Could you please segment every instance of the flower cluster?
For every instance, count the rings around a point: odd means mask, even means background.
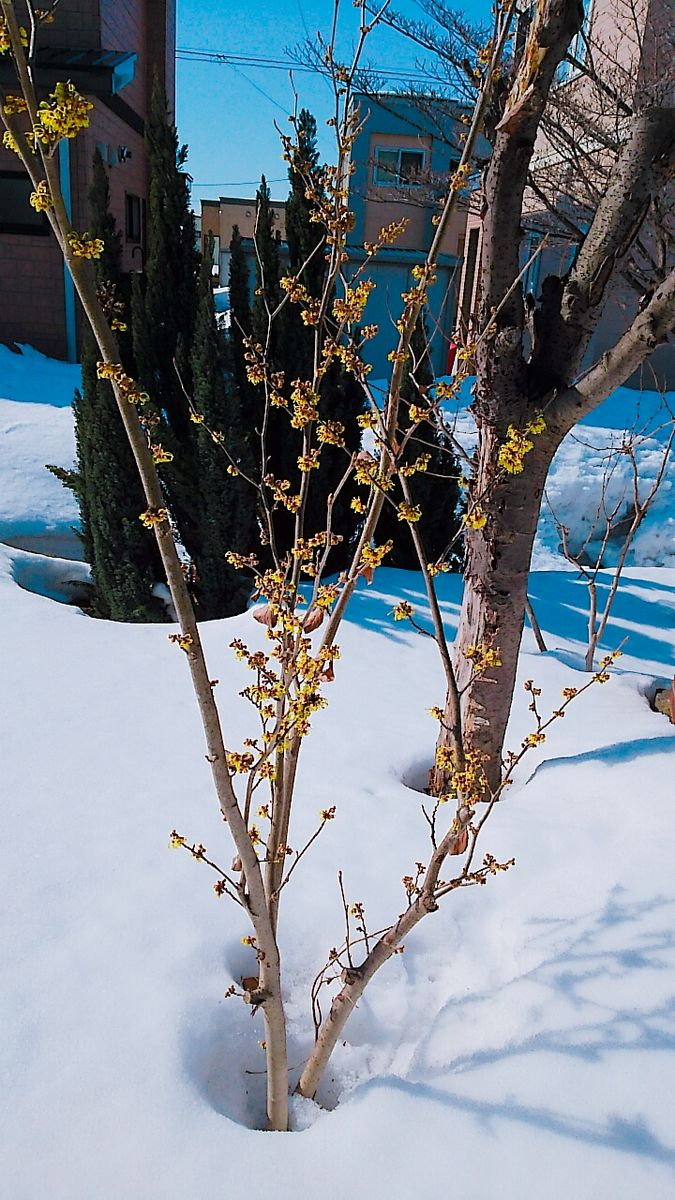
[[[285,276],[280,279],[280,286],[287,294],[291,302],[302,304],[301,319],[306,326],[313,326],[318,324],[321,306],[320,301],[312,297],[297,277],[293,276]]]
[[[272,474],[268,474],[263,478],[263,482],[267,488],[271,491],[275,502],[280,503],[290,512],[294,513],[298,511],[300,504],[300,496],[296,494],[291,494],[290,489],[291,485],[289,480],[278,480]]]
[[[316,577],[318,566],[318,556],[329,540],[326,531],[321,531],[307,539],[301,537],[296,540],[291,550],[292,557],[301,563],[303,572],[310,577]],[[340,534],[330,534],[330,545],[335,546],[343,540]],[[319,593],[325,590],[320,588]]]
[[[32,192],[29,199],[32,207],[39,212],[47,211],[53,208],[53,200],[46,181],[42,180],[37,183],[36,190]]]
[[[397,506],[397,517],[399,521],[405,521],[409,523],[416,523],[421,519],[422,511],[419,505],[411,505],[404,501]]]
[[[398,221],[393,221],[388,225],[380,229],[376,242],[364,241],[364,249],[369,256],[374,256],[382,246],[389,245],[393,245],[404,232],[409,224],[409,218],[405,217]]]
[[[455,751],[448,746],[440,745],[436,749],[435,767],[440,771],[447,773],[443,791],[438,798],[440,803],[458,799],[473,808],[484,797],[487,785],[487,780],[484,769],[485,757],[480,751],[470,746],[464,747],[463,762],[458,763]]]
[[[4,54],[11,49],[11,39],[8,26],[4,17],[0,14],[0,54]],[[28,37],[27,30],[23,27],[19,27],[19,33],[21,46],[25,49],[28,45]]]
[[[178,646],[181,650],[187,653],[193,644],[193,637],[188,633],[184,633],[174,634],[176,633],[168,635],[168,637],[170,642]]]
[[[79,94],[72,83],[56,83],[54,91],[48,98],[40,103],[38,114],[40,126],[35,128],[35,133],[39,140],[54,143],[62,139],[72,139],[83,129],[90,125],[89,113],[94,108],[92,103]]]
[[[318,418],[318,411],[319,395],[313,390],[310,382],[298,379],[293,381],[292,386],[291,399],[293,406],[293,411],[291,419],[292,428],[301,429]]]
[[[499,648],[487,646],[484,642],[476,644],[469,644],[464,651],[465,657],[472,662],[474,675],[481,675],[491,668],[499,668],[502,664]]]
[[[3,133],[2,143],[4,148],[20,156],[20,149],[16,140],[8,130]]]
[[[598,671],[593,676],[593,682],[603,684],[609,681],[610,677],[607,668],[615,662],[622,654],[622,650],[618,649],[603,657],[600,662]]]
[[[499,449],[498,462],[500,467],[510,474],[520,474],[524,469],[524,458],[532,449],[534,444],[529,435],[539,435],[547,428],[542,413],[533,420],[528,423],[523,431],[518,430],[514,425],[508,425],[506,442]]]
[[[372,579],[372,571],[381,565],[386,555],[390,553],[393,547],[393,540],[389,539],[387,542],[381,545],[368,545],[364,546],[361,552],[360,564],[362,573],[366,574],[370,571]]]
[[[474,531],[482,529],[487,524],[487,514],[480,504],[475,504],[466,512],[463,517],[464,524],[470,529]]]
[[[3,111],[8,115],[12,115],[22,113],[27,111],[27,104],[22,95],[6,95],[3,101]]]
[[[347,323],[358,323],[361,319],[369,296],[375,285],[372,280],[365,279],[358,282],[355,287],[346,286],[344,296],[333,301],[333,314],[336,320]]]
[[[307,473],[314,469],[318,469],[320,465],[319,458],[320,450],[316,448],[311,450],[306,454],[298,457],[297,462],[298,468],[301,473]]]
[[[399,473],[405,477],[409,477],[418,472],[423,472],[427,471],[431,457],[431,453],[422,453],[412,463],[404,464],[399,467]]]
[[[139,515],[139,519],[146,528],[150,529],[169,521],[169,515],[168,510],[163,506],[158,508],[149,508]]]
[[[459,191],[466,185],[468,177],[471,172],[471,167],[469,163],[463,163],[452,175],[449,182],[449,191],[454,192]]]
[[[318,441],[324,444],[332,445],[343,448],[345,444],[344,439],[345,427],[343,423],[339,421],[323,421],[318,423],[316,433]]]
[[[329,336],[324,339],[322,350],[322,358],[319,369],[319,375],[324,376],[333,361],[339,361],[346,371],[350,372],[356,379],[363,382],[372,369],[372,365],[364,363],[356,344],[351,341],[344,342]],[[369,326],[364,328],[372,329],[377,327]]]
[[[71,230],[67,235],[67,239],[72,255],[77,258],[83,258],[93,260],[99,259],[104,249],[104,242],[98,238],[92,238],[87,231],[81,235]]]
[[[410,602],[402,601],[393,608],[393,616],[395,621],[400,621],[408,619],[411,619],[415,611],[413,606]]]
[[[150,398],[147,392],[142,392],[134,380],[124,372],[122,365],[118,363],[108,363],[100,360],[97,364],[97,377],[111,381],[119,390],[128,402],[140,405],[148,404]]]

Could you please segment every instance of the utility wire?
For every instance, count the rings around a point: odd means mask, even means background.
[[[193,187],[231,187],[254,186],[259,186],[260,182],[260,178],[251,180],[243,181],[212,182],[196,181],[191,182]],[[274,179],[266,179],[266,183],[286,182],[288,177],[286,176]]]
[[[204,48],[178,47],[176,54],[177,59],[188,62],[205,62],[239,68],[246,67],[254,67],[260,70],[270,70],[301,73],[312,73],[326,76],[330,73],[324,66],[305,63],[295,63],[289,59],[272,58],[250,55],[239,55],[226,52],[211,51]],[[421,83],[428,82],[429,77],[417,69],[396,68],[380,66],[367,67],[367,72],[390,79]]]

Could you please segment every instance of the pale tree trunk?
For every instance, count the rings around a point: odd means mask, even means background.
[[[229,770],[223,734],[189,590],[174,541],[169,519],[154,524],[153,529],[183,638],[195,696],[200,714],[209,764],[220,810],[230,829],[241,862],[246,885],[241,899],[255,930],[261,967],[260,986],[267,1045],[267,1111],[269,1127],[276,1130],[288,1129],[288,1077],[286,1035],[279,957],[274,928],[269,916],[260,865],[241,812]],[[104,363],[119,364],[119,348],[99,300],[91,266],[85,259],[74,256],[67,240],[70,224],[61,192],[58,170],[54,157],[46,153],[40,157],[53,203],[47,215]],[[137,467],[149,509],[156,513],[164,509],[165,501],[147,438],[134,403],[130,404],[114,379],[112,390]],[[18,81],[34,128],[38,128],[37,100],[22,46],[13,0],[0,0],[0,10],[10,34]],[[20,158],[35,188],[42,177],[37,158],[25,153]],[[15,118],[4,113],[2,122],[21,146],[24,133]]]

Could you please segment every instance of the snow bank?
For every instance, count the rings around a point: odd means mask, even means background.
[[[17,401],[64,408],[72,406],[74,390],[81,387],[81,370],[79,364],[72,364],[49,358],[28,345],[18,345],[15,351],[0,343],[0,396]]]
[[[264,1094],[261,1021],[223,993],[246,966],[239,911],[215,897],[208,868],[166,847],[171,829],[203,842],[216,859],[228,863],[233,849],[214,800],[183,655],[167,641],[168,627],[110,625],[20,589],[15,581],[20,554],[0,550],[0,602],[11,636],[0,643],[3,696],[3,1064],[4,1193],[13,1200],[172,1200],[243,1193],[252,1200],[320,1195],[330,1200],[449,1192],[476,1200],[517,1200],[535,1190],[544,1200],[668,1199],[673,1195],[675,1152],[671,1116],[675,975],[672,778],[675,731],[644,699],[652,674],[671,674],[675,571],[629,572],[621,620],[632,626],[632,640],[619,677],[581,698],[523,766],[516,785],[492,817],[483,849],[518,862],[507,875],[449,897],[372,984],[348,1025],[319,1097],[327,1112],[308,1102],[294,1103],[295,1135],[256,1133]],[[336,872],[342,867],[349,899],[363,901],[371,929],[391,919],[405,903],[400,879],[430,852],[419,796],[403,782],[432,756],[435,726],[425,709],[443,699],[443,677],[430,641],[391,623],[395,601],[409,598],[425,618],[421,581],[413,574],[380,570],[371,589],[362,586],[340,638],[342,649],[328,711],[318,715],[302,761],[291,840],[297,846],[315,829],[318,809],[334,803],[338,811],[284,893],[281,918],[291,1062],[299,1066],[310,1048],[309,984],[343,931]],[[572,574],[534,575],[532,596],[552,651],[538,657],[527,632],[521,672],[541,684],[543,707],[555,706],[562,687],[583,681],[569,663],[578,661],[584,606]],[[252,711],[237,694],[248,677],[226,646],[237,635],[263,647],[264,630],[246,615],[202,627],[229,745],[253,732]],[[461,581],[443,577],[442,606],[450,630],[456,624]],[[529,727],[523,689],[519,691],[507,741],[517,746]]]
[[[0,405],[0,540],[67,530],[78,521],[78,509],[74,494],[47,470],[45,464],[50,463],[68,468],[74,465],[75,451],[72,407],[58,407],[43,403],[1,399]],[[0,376],[0,389],[6,384]]]

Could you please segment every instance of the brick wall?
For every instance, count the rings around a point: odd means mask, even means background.
[[[53,238],[3,234],[0,238],[0,279],[2,287],[0,298],[0,339],[6,342],[28,342],[45,353],[57,358],[66,358],[66,349],[63,263]]]
[[[43,45],[78,50],[100,48],[134,52],[138,54],[134,80],[118,94],[120,102],[142,120],[146,114],[153,70],[156,65],[173,110],[174,97],[175,0],[60,0],[54,23],[43,28]],[[66,354],[65,312],[63,270],[59,254],[52,238],[0,233],[0,341],[18,340],[31,343],[43,352],[64,358]],[[112,210],[122,235],[123,268],[128,271],[142,267],[142,256],[138,241],[126,237],[126,193],[146,200],[148,183],[145,147],[142,132],[125,121],[123,107],[116,113],[99,98],[95,98],[90,127],[70,144],[73,227],[84,232],[90,225],[88,194],[91,182],[93,154],[97,146],[103,149],[108,165]],[[0,170],[17,170],[17,158],[0,148]],[[131,152],[124,159],[119,156],[120,146]]]

